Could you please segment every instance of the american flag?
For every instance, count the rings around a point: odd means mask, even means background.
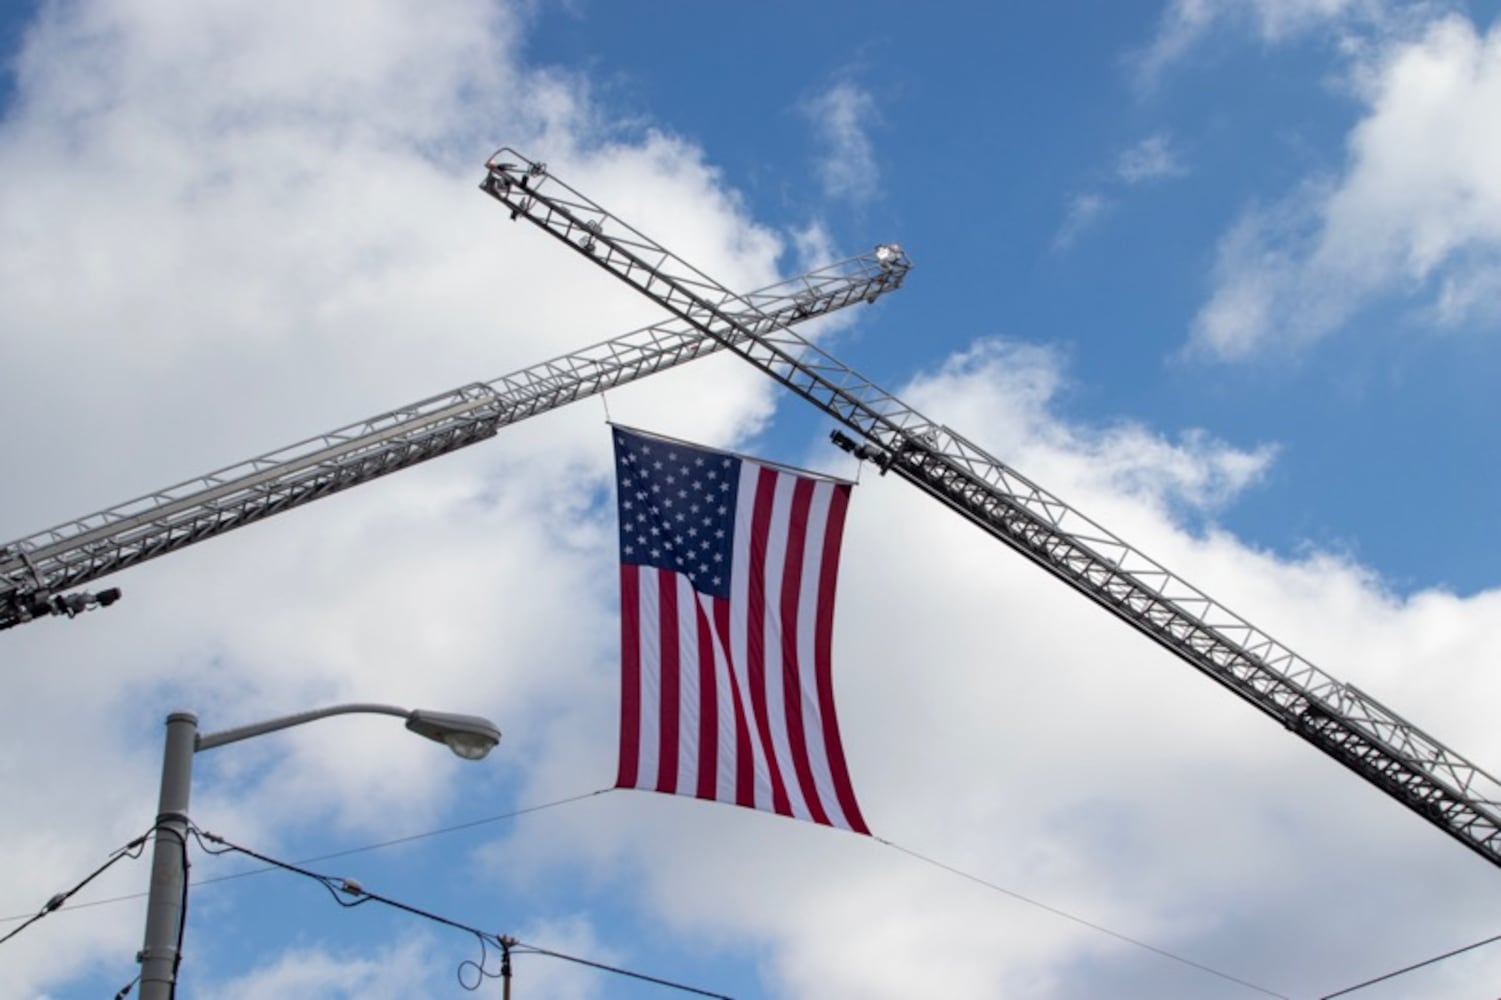
[[[621,578],[622,692],[618,785],[727,802],[868,834],[851,786],[835,716],[831,656],[833,610],[839,548],[851,484],[616,427]]]

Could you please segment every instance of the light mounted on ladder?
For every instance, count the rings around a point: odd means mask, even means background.
[[[64,615],[70,619],[97,607],[109,607],[121,598],[123,592],[118,588],[109,588],[96,593],[81,591],[66,595],[55,595],[50,598],[37,598],[29,608],[34,618],[50,615]]]
[[[492,155],[486,163],[487,176],[479,187],[493,196],[499,196],[502,190],[508,189],[514,184],[518,184],[524,190],[530,190],[530,178],[545,176],[547,168],[545,163],[528,161],[508,148],[503,148]],[[529,201],[513,209],[510,216],[513,222],[531,206]],[[506,159],[507,154],[514,155],[519,162]]]
[[[868,461],[877,466],[881,475],[885,475],[894,461],[892,454],[887,450],[871,445],[861,444],[838,430],[833,430],[830,435],[831,441],[837,446],[861,460]]]

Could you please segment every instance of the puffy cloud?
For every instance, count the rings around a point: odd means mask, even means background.
[[[226,1000],[252,1000],[265,997],[372,998],[377,999],[435,995],[435,984],[459,982],[453,993],[500,991],[502,949],[492,941],[483,948],[472,940],[455,949],[452,941],[438,936],[449,931],[440,927],[424,928],[382,945],[355,949],[324,945],[300,945],[278,954],[273,961],[238,976],[217,980],[213,969],[193,970],[183,985]],[[539,948],[561,955],[617,966],[623,961],[619,952],[602,941],[586,917],[575,915],[527,924],[517,930],[510,975],[518,993],[568,1000],[587,1000],[610,995],[611,978],[607,973],[534,951]]]
[[[989,445],[995,454],[1028,455],[1042,441],[1048,454],[1066,454],[1082,460],[1092,476],[1085,488],[1092,493],[1124,493],[1152,506],[1162,517],[1176,513],[1213,514],[1257,482],[1275,460],[1276,446],[1263,445],[1247,452],[1192,429],[1174,443],[1138,424],[1124,422],[1102,428],[1076,427],[1053,414],[1051,402],[1066,386],[1065,372],[1056,351],[1024,344],[989,339],[952,358],[909,388],[912,396],[933,401],[923,408],[952,428],[991,427]],[[981,395],[974,386],[988,382],[1004,386],[1003,391]],[[1040,457],[1034,461],[1051,464],[1051,459]]]
[[[298,996],[302,997],[394,999],[425,994],[433,981],[450,971],[439,967],[426,953],[426,941],[410,939],[398,946],[382,949],[372,956],[364,949],[340,953],[318,948],[299,948],[283,953],[271,964],[240,977],[213,985],[211,994],[231,1000],[245,1000],[273,996]]]
[[[1420,39],[1396,46],[1358,79],[1369,110],[1348,136],[1346,164],[1337,178],[1309,182],[1280,204],[1249,209],[1220,242],[1211,297],[1196,319],[1191,346],[1213,357],[1237,359],[1271,346],[1304,343],[1334,332],[1362,307],[1393,297],[1427,302],[1426,315],[1439,324],[1494,323],[1499,313],[1488,292],[1501,278],[1501,142],[1489,124],[1501,95],[1501,25],[1482,34],[1464,18],[1449,17],[1433,23]]]
[[[1155,84],[1160,75],[1197,46],[1218,26],[1247,27],[1264,44],[1280,44],[1320,29],[1329,29],[1344,36],[1347,32],[1381,30],[1406,18],[1387,0],[1171,0],[1163,10],[1154,39],[1133,58],[1139,81],[1148,86]]]
[[[1159,181],[1184,175],[1188,171],[1170,137],[1162,132],[1146,138],[1120,152],[1111,170],[1118,184],[1129,186]],[[1051,249],[1056,252],[1068,249],[1085,233],[1102,222],[1115,206],[1114,200],[1096,189],[1075,194],[1068,200],[1062,222],[1051,240]]]
[[[1169,135],[1158,133],[1146,138],[1123,151],[1117,159],[1116,172],[1120,179],[1129,184],[1134,184],[1182,176],[1187,173],[1187,168]]]
[[[1068,203],[1063,221],[1051,242],[1052,250],[1059,251],[1067,249],[1086,231],[1099,222],[1109,210],[1110,204],[1105,197],[1095,192],[1087,192],[1073,196]]]
[[[869,201],[880,190],[880,172],[869,130],[877,120],[878,112],[873,98],[867,91],[848,81],[842,81],[804,102],[803,111],[815,128],[815,139],[823,152],[815,165],[827,196],[858,202]]]

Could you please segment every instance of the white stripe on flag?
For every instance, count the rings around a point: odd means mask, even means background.
[[[828,757],[828,734],[824,733],[820,699],[817,687],[816,648],[818,598],[823,568],[823,550],[829,507],[834,489],[834,483],[821,481],[815,484],[808,519],[808,531],[804,552],[804,568],[799,595],[799,623],[808,623],[798,632],[798,653],[801,665],[800,676],[802,695],[800,701],[809,764],[817,790],[816,795],[831,824],[849,826],[837,798]]]
[[[703,594],[699,599],[704,614],[709,618],[714,649],[714,669],[718,737],[715,784],[717,800],[727,802],[736,802],[736,771],[737,749],[734,681],[731,672],[727,648],[714,623],[715,598]]]
[[[751,547],[759,466],[749,461],[743,463],[738,486],[732,560],[733,571],[730,600],[731,607],[741,610],[731,616],[731,665],[737,690],[741,696],[752,755],[754,808],[774,811],[771,778],[762,743],[755,708],[758,693],[754,691],[750,674],[749,611],[751,605],[750,582],[752,560]]]
[[[680,794],[693,795],[697,788],[698,759],[700,739],[698,730],[700,714],[699,706],[700,674],[699,669],[697,604],[696,593],[686,577],[675,574],[678,627],[678,648],[679,670],[677,783],[675,791]]]

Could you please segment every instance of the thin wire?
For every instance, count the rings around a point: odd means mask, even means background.
[[[147,840],[151,835],[151,831],[136,838],[117,850],[100,866],[69,890],[57,894],[50,898],[36,914],[25,917],[8,919],[24,919],[23,923],[13,929],[0,938],[0,944],[5,943],[45,916],[61,908],[68,899],[123,857],[139,858]]]
[[[681,983],[543,948],[521,942],[514,938],[491,933],[424,909],[367,890],[355,880],[338,878],[314,872],[292,863],[282,861],[234,843],[221,836],[194,827],[190,829],[206,852],[218,855],[232,852],[246,855],[273,867],[304,876],[320,883],[333,894],[337,902],[347,908],[373,901],[476,936],[483,944],[493,940],[504,949],[522,948],[527,953],[556,958],[692,994],[724,1000],[735,1000],[729,996]],[[340,893],[356,898],[352,901],[341,898]],[[205,840],[221,846],[216,848],[205,844]]]
[[[182,888],[179,910],[179,924],[176,937],[177,943],[173,960],[172,979],[169,989],[169,1000],[176,1000],[180,969],[183,959],[189,896],[189,883],[188,876],[190,868],[187,839],[182,830],[173,830],[174,835],[178,838],[181,855]],[[160,837],[161,825],[159,820],[157,828]]]
[[[994,883],[879,837],[872,837],[878,842],[899,852],[980,885],[1126,943],[1280,1000],[1291,1000],[1287,996],[1116,931]]]
[[[1291,1000],[1287,996],[1113,930],[951,866],[879,837],[873,837],[877,842],[928,864],[1137,947],[1279,1000]],[[200,836],[225,845],[221,850],[203,846],[210,853],[221,854],[231,851],[245,854],[269,865],[309,877],[323,884],[341,905],[351,907],[372,899],[393,907],[478,936],[483,940],[509,941],[516,946],[522,946],[521,942],[488,934],[475,928],[404,903],[368,892],[356,882],[325,876],[269,857],[231,843],[206,831]],[[547,955],[705,996],[724,997],[696,988],[525,944],[526,952]],[[361,897],[352,903],[341,898],[339,892]],[[590,795],[601,794],[606,788]]]
[[[262,874],[281,869],[293,871],[322,882],[341,906],[355,906],[367,900],[346,901],[339,893],[347,890],[341,882],[297,867],[299,865],[340,858],[457,832],[580,801],[616,790],[605,788],[466,822],[302,859],[295,863],[277,861],[228,844],[222,851],[203,846],[208,853],[222,854],[232,850],[263,860],[265,866],[189,883],[195,887]],[[940,869],[1139,948],[1281,1000],[1290,1000],[1284,995],[1113,930],[1001,886],[880,837],[873,837],[877,842]],[[49,902],[48,906],[1,939],[2,943],[51,911],[132,849],[137,857],[148,833],[120,850],[106,863],[72,889]],[[1327,1000],[1501,939],[1501,934],[1485,940],[1328,995],[1320,999]],[[483,932],[404,904],[360,892],[363,897],[376,898],[396,908],[485,937]],[[528,946],[529,951],[657,982],[655,978]],[[143,898],[145,892],[76,904],[73,910]],[[678,984],[664,984],[709,996],[721,996]],[[0,921],[26,919],[26,915],[4,918]]]
[[[594,791],[519,809],[510,812],[468,821],[449,826],[302,859],[297,863],[308,864],[386,848],[461,831],[572,803],[611,791],[616,789],[599,789]],[[270,867],[263,867],[224,875],[211,877],[189,883],[192,888],[266,873],[277,869]],[[75,910],[130,901],[147,897],[147,893],[141,892],[78,903],[69,908]],[[0,923],[37,918],[29,913],[15,916],[0,917]],[[11,935],[20,931],[18,927]]]
[[[624,976],[693,993],[702,996],[717,998],[721,1000],[734,1000],[728,996],[673,982],[630,970],[545,949],[514,940],[512,946],[512,954],[534,954],[556,958]]]
[[[510,812],[468,821],[436,829],[328,853],[299,860],[297,864],[308,864],[344,857],[435,837],[502,821],[579,801],[615,790],[607,787],[533,806],[524,807]],[[264,873],[274,869],[260,868],[202,880],[193,885],[205,885]]]
[[[1483,946],[1501,940],[1501,935],[1496,935],[1485,939],[1385,974],[1322,996],[1319,1000],[1330,1000],[1387,980]]]

